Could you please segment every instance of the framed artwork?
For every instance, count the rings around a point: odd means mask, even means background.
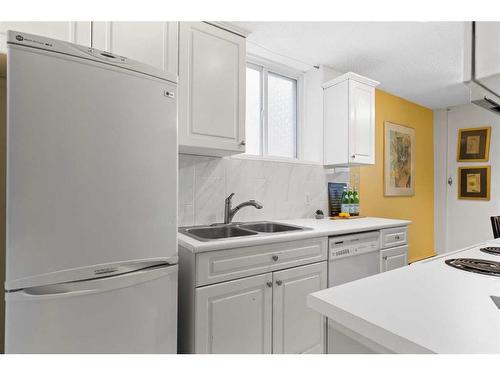
[[[459,167],[458,172],[458,177],[459,181],[458,188],[458,199],[485,200],[490,200],[490,166],[477,166],[473,167]]]
[[[457,162],[483,162],[488,161],[489,157],[490,131],[492,127],[482,127],[480,128],[475,128],[459,129],[457,152]]]
[[[385,121],[384,129],[384,196],[410,196],[414,195],[415,189],[415,130],[412,128]]]

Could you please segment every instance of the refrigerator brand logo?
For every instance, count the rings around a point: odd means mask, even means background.
[[[106,267],[108,268],[103,268],[94,270],[94,274],[98,275],[103,274],[111,273],[119,271],[117,267]]]
[[[17,39],[15,40],[22,41],[24,40],[23,36],[18,34],[15,38]]]

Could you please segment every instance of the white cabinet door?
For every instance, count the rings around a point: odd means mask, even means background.
[[[176,75],[178,74],[178,22],[92,22],[92,47],[107,51],[139,61]]]
[[[324,121],[324,165],[331,166],[369,165],[375,163],[375,88],[379,83],[353,73],[347,73],[323,84],[324,94]]]
[[[275,272],[273,274],[273,353],[287,353],[291,354],[306,353],[325,353],[326,325],[325,319],[318,313],[307,307],[306,302],[307,294],[327,288],[327,261]]]
[[[350,162],[358,164],[375,164],[374,152],[375,146],[375,88],[371,86],[350,79],[349,84],[349,154]]]
[[[196,305],[195,320],[195,350],[196,354],[207,353],[217,353],[221,354],[236,353],[271,353],[272,287],[272,273],[265,274],[226,282],[196,289],[195,301]]]
[[[82,21],[84,22],[0,22],[0,52],[6,53],[6,32],[9,30],[19,31],[65,41],[82,45],[90,46],[91,36],[91,22]]]
[[[219,156],[244,152],[245,110],[245,38],[211,25],[200,22],[193,23],[181,22],[179,40],[179,152],[184,153]]]
[[[408,247],[406,246],[402,246],[386,249],[381,250],[380,257],[380,272],[384,272],[408,265],[407,257]]]

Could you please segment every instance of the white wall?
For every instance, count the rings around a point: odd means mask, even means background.
[[[304,73],[304,121],[299,132],[300,142],[299,141],[300,155],[302,160],[319,162],[323,163],[323,90],[321,84],[342,74],[325,66],[320,66],[319,69],[313,68]]]
[[[436,242],[440,246],[436,248],[441,252],[454,250],[493,238],[490,220],[490,216],[500,215],[500,116],[472,104],[468,104],[451,108],[447,113],[440,111],[435,111],[435,139],[435,165],[436,173],[435,177],[436,215]],[[491,126],[491,134],[489,162],[457,163],[456,159],[458,135],[458,129],[463,128],[480,127],[483,126]],[[460,200],[457,198],[458,182],[457,169],[461,166],[475,166],[478,165],[491,165],[491,201]],[[446,172],[443,168],[443,151],[447,148]],[[447,186],[446,181],[449,176],[454,180],[452,186]],[[447,126],[447,134],[442,128]],[[446,191],[446,200],[442,198]]]
[[[255,199],[263,204],[264,208],[260,210],[251,207],[243,208],[235,217],[235,221],[268,220],[288,219],[314,217],[315,210],[321,209],[328,215],[327,196],[327,182],[347,182],[349,178],[348,173],[329,174],[321,165],[316,165],[231,158],[217,158],[187,155],[179,155],[179,211],[178,226],[184,226],[208,224],[223,221],[224,200],[230,193],[235,192],[233,200],[235,205],[250,199]],[[305,202],[307,193],[309,197],[309,204]]]
[[[446,211],[447,189],[447,113],[447,109],[434,110],[434,113],[434,163],[434,215],[435,251],[439,254],[443,253],[447,250],[446,241]]]

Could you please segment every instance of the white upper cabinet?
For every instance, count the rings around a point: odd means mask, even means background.
[[[0,22],[0,53],[6,53],[6,33],[8,30],[12,30],[46,37],[70,42],[86,46],[90,46],[91,38],[91,21],[85,22]]]
[[[178,22],[92,22],[92,47],[120,55],[148,64],[157,68],[178,75]]]
[[[324,165],[330,166],[369,165],[375,163],[375,87],[380,83],[353,73],[347,73],[323,84],[324,94],[324,161]]]
[[[179,123],[179,152],[202,155],[221,156],[245,152],[245,77],[246,71],[245,58],[245,37],[206,23],[199,22],[191,23],[181,21],[179,39],[179,111],[178,115]]]

